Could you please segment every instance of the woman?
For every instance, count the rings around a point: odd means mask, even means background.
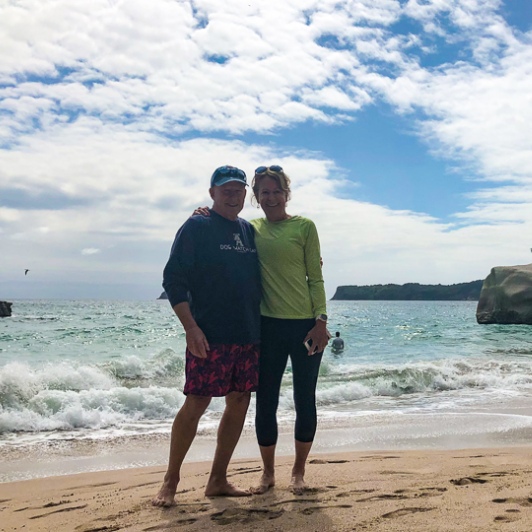
[[[290,180],[281,167],[276,165],[268,167],[262,166],[256,169],[252,184],[253,196],[265,213],[266,218],[252,220],[261,269],[262,287],[261,314],[261,348],[259,378],[259,386],[256,396],[256,431],[263,464],[263,472],[259,486],[253,489],[253,493],[263,493],[275,485],[275,451],[278,434],[276,415],[282,378],[289,356],[291,361],[294,399],[296,413],[295,430],[295,460],[293,465],[291,486],[294,493],[301,494],[305,488],[304,478],[306,461],[312,446],[317,424],[315,393],[322,354],[328,342],[329,337],[326,325],[326,300],[320,260],[320,247],[317,232],[313,222],[307,218],[289,215],[285,209],[290,197]]]
[[[263,472],[259,485],[251,490],[256,494],[264,493],[275,485],[275,451],[278,437],[277,410],[282,379],[289,356],[291,361],[295,410],[295,458],[292,470],[291,489],[296,494],[301,494],[306,489],[304,478],[306,461],[312,446],[317,424],[315,393],[322,355],[330,337],[326,327],[326,299],[322,274],[319,241],[314,223],[307,218],[289,215],[285,210],[291,194],[289,178],[280,166],[273,165],[269,167],[261,166],[256,169],[252,184],[253,195],[252,200],[257,202],[267,217],[252,220],[261,271],[262,287],[261,312],[261,344],[259,378],[259,386],[256,396],[256,432],[263,463]],[[194,214],[208,214],[208,209],[197,209]]]

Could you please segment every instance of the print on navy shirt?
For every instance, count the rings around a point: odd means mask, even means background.
[[[233,233],[233,238],[235,242],[234,247],[229,244],[220,244],[220,250],[231,250],[236,251],[242,253],[256,253],[256,248],[251,248],[244,245],[241,238],[240,233]]]

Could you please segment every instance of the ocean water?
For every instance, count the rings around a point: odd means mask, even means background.
[[[183,400],[185,334],[167,301],[48,301],[14,301],[12,317],[0,320],[0,481],[88,470],[165,463],[171,423]],[[330,302],[328,306],[330,332],[340,331],[347,347],[339,356],[326,349],[317,391],[319,425],[315,451],[421,448],[454,448],[529,444],[532,436],[532,326],[477,325],[475,318],[476,302]],[[210,459],[224,399],[214,399],[201,422],[193,459]],[[280,433],[279,453],[290,453],[294,417],[290,373],[288,367],[279,406]],[[259,455],[253,436],[254,402],[253,398],[239,449],[240,456]]]

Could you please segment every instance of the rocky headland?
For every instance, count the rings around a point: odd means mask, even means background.
[[[358,286],[354,285],[339,286],[331,300],[445,300],[456,301],[465,300],[478,301],[482,285],[482,280],[479,280],[470,282],[448,285],[425,285],[417,283],[409,283],[401,285],[395,284]]]
[[[484,281],[477,308],[476,316],[478,324],[525,324],[532,325],[532,264],[527,265],[507,266],[500,266],[492,268],[490,273]]]

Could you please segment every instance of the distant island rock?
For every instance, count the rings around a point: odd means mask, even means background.
[[[159,297],[156,299],[161,300],[168,300],[168,297],[165,291],[163,291]]]
[[[332,300],[425,300],[431,301],[435,300],[452,301],[478,301],[483,282],[482,280],[477,280],[472,282],[447,285],[425,285],[417,283],[407,283],[402,285],[394,284],[379,285],[351,286],[338,286]]]
[[[0,317],[10,317],[12,314],[11,308],[12,306],[12,302],[0,301]]]
[[[476,316],[478,324],[525,324],[532,325],[532,264],[527,265],[507,266],[494,267],[484,281],[477,308]]]

